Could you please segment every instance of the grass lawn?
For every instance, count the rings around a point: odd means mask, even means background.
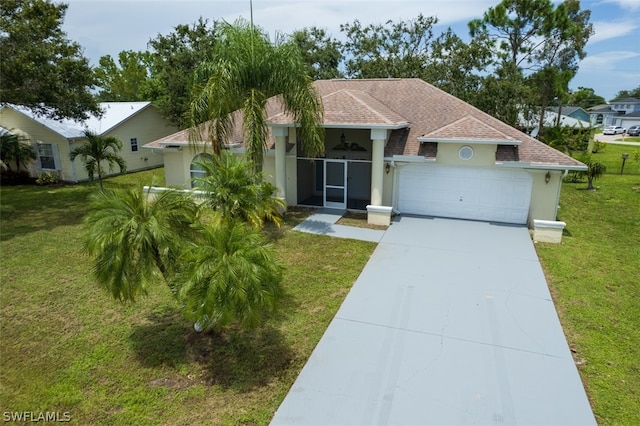
[[[368,223],[367,217],[367,213],[360,213],[349,211],[347,211],[336,223],[340,225],[350,226],[370,229],[379,230],[384,230],[388,229],[388,226],[382,225],[373,225]]]
[[[287,231],[307,213],[289,212],[282,230],[269,230],[280,258],[286,266],[285,281],[286,296],[281,312],[263,328],[250,332],[231,330],[221,336],[197,334],[181,314],[165,286],[161,284],[134,305],[123,305],[114,301],[94,284],[89,274],[90,260],[80,252],[80,232],[88,195],[97,189],[97,183],[58,187],[0,187],[0,342],[0,411],[67,411],[77,424],[267,424],[375,247],[375,244]],[[599,191],[586,191],[586,182],[564,184],[559,219],[568,223],[562,245],[536,244],[564,328],[600,425],[640,425],[640,234],[640,173],[632,175],[625,170],[625,175],[607,174],[595,183]],[[154,179],[162,185],[162,169],[107,179],[106,188],[148,184]],[[596,156],[612,164],[622,147],[610,145]]]
[[[270,231],[279,257],[286,267],[284,282],[286,294],[281,311],[262,328],[249,332],[231,329],[221,337],[195,333],[191,324],[184,319],[165,285],[160,284],[135,304],[124,305],[113,300],[91,280],[89,259],[80,251],[81,225],[88,195],[99,188],[97,183],[55,187],[4,187],[0,189],[0,253],[2,265],[0,272],[0,411],[49,411],[68,412],[73,422],[79,424],[267,424],[282,400],[375,247],[369,243],[287,231],[307,213],[301,212],[288,213],[283,229]],[[163,169],[108,178],[104,185],[109,188],[162,182]]]
[[[640,175],[640,146],[606,144],[604,149],[599,150],[597,153],[592,153],[591,156],[592,160],[599,162],[605,165],[607,169],[606,174],[619,174],[622,166],[622,154],[628,154],[623,173],[625,175]]]
[[[558,219],[567,222],[562,245],[538,244],[537,250],[546,274],[564,330],[577,362],[598,422],[603,425],[640,425],[640,314],[640,175],[628,175],[625,167],[625,175],[607,174],[596,182],[597,192],[585,191],[586,183],[564,183],[561,197],[561,206]],[[604,152],[593,156],[617,154],[618,146],[608,145]]]

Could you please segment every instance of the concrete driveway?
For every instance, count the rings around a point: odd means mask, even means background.
[[[584,425],[596,424],[555,310],[541,267],[526,228],[469,221],[402,216],[388,230],[272,420],[272,425],[365,425],[382,424],[411,425],[489,424]]]

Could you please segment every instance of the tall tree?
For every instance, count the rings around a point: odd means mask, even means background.
[[[483,74],[486,67],[490,64],[491,56],[486,41],[480,37],[474,38],[467,44],[449,28],[431,43],[431,52],[422,78],[426,81],[447,92],[474,105],[479,102],[478,95],[483,85],[484,78]]]
[[[107,163],[109,171],[112,171],[116,164],[119,168],[121,173],[126,172],[126,163],[124,159],[117,154],[122,148],[122,143],[117,137],[104,137],[87,130],[85,133],[87,143],[73,149],[70,154],[70,159],[73,161],[76,157],[80,157],[83,161],[90,180],[94,180],[94,174],[98,175],[99,182],[101,190],[104,190],[103,183],[103,176],[105,172],[102,165],[103,161]]]
[[[118,63],[109,55],[101,57],[99,61],[99,65],[95,70],[97,81],[97,86],[101,88],[98,94],[99,101],[113,102],[126,101],[130,102],[150,100],[152,95],[150,75],[151,59],[151,54],[147,52],[121,51],[118,55]]]
[[[594,88],[578,87],[578,89],[572,92],[569,97],[568,104],[574,106],[578,106],[586,110],[595,106],[599,105],[606,104],[606,100],[602,97],[596,94]]]
[[[150,92],[150,98],[168,120],[181,128],[187,128],[190,124],[188,113],[193,84],[193,75],[199,64],[210,59],[215,48],[217,37],[217,23],[210,24],[207,20],[200,19],[192,25],[177,25],[173,32],[167,35],[159,35],[154,39],[150,40],[148,44],[151,49]]]
[[[612,100],[613,101],[626,98],[636,98],[640,99],[640,85],[634,89],[630,90],[620,90]]]
[[[530,86],[525,83],[525,79],[516,67],[510,64],[505,64],[505,66],[498,68],[491,74],[482,79],[482,84],[478,93],[475,99],[474,105],[491,115],[513,126],[518,125],[520,114],[527,116],[531,114],[531,109],[533,94]]]
[[[344,55],[346,59],[346,75],[350,78],[421,78],[429,56],[429,48],[433,35],[433,26],[438,22],[436,17],[426,17],[420,14],[416,19],[394,23],[391,19],[383,25],[371,25],[363,27],[359,20],[339,26],[341,31],[345,33],[347,39],[344,43]]]
[[[296,31],[291,36],[291,41],[299,47],[303,59],[310,67],[310,75],[313,80],[341,78],[342,74],[339,68],[342,61],[341,44],[340,42],[326,34],[326,30],[315,27],[311,27]]]
[[[313,157],[324,150],[321,101],[308,74],[308,66],[304,61],[297,46],[292,43],[272,44],[264,32],[241,20],[232,25],[228,24],[221,25],[219,38],[212,61],[203,64],[198,70],[190,112],[191,124],[198,129],[207,129],[197,138],[211,141],[214,153],[219,154],[223,145],[229,141],[234,123],[232,115],[234,111],[241,110],[243,115],[243,132],[248,155],[256,169],[261,169],[268,135],[266,104],[269,98],[276,96],[281,100],[286,112],[298,123],[302,151]],[[196,126],[202,123],[208,123],[203,126]]]
[[[0,99],[5,102],[28,106],[44,115],[59,118],[87,119],[90,113],[101,114],[97,101],[91,92],[96,80],[88,61],[83,55],[80,45],[67,39],[61,27],[67,8],[66,4],[58,4],[44,0],[12,0],[3,2],[0,11]]]
[[[555,6],[550,0],[504,0],[496,6],[489,8],[482,18],[474,20],[469,23],[471,37],[482,37],[490,40],[494,56],[494,68],[514,80],[499,80],[500,84],[513,87],[532,73],[539,73],[528,80],[537,96],[530,98],[515,98],[511,103],[525,106],[535,104],[539,110],[542,124],[544,111],[551,100],[557,97],[566,96],[568,91],[568,81],[576,74],[578,61],[585,56],[584,48],[593,30],[589,22],[590,12],[581,10],[579,0],[567,0]]]
[[[197,214],[197,207],[189,196],[177,191],[165,191],[158,194],[152,194],[137,189],[101,191],[91,196],[88,215],[84,218],[84,248],[93,259],[92,273],[100,285],[111,293],[114,298],[123,301],[134,301],[140,294],[146,294],[149,285],[157,282],[159,277],[169,286],[177,267],[176,262],[186,241],[192,240],[194,236],[192,225]]]

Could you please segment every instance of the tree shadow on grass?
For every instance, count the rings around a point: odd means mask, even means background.
[[[188,332],[188,324],[177,308],[166,307],[162,312],[155,312],[146,319],[145,323],[134,327],[133,331],[130,336],[130,344],[142,364],[147,367],[157,367],[165,365],[174,366],[184,363],[187,359],[187,345],[186,336]]]
[[[200,366],[200,379],[208,386],[218,386],[239,391],[248,391],[253,388],[267,385],[273,377],[281,375],[289,366],[293,358],[293,352],[286,342],[280,330],[268,325],[252,330],[244,330],[232,328],[220,333],[197,333],[176,308],[167,308],[164,312],[152,314],[148,319],[147,323],[136,327],[130,336],[131,345],[141,363],[145,366],[154,368],[164,366],[176,367],[180,365],[196,363]]]
[[[286,343],[280,330],[268,325],[254,330],[228,330],[223,333],[194,336],[195,339],[208,341],[201,347],[204,351],[200,353],[201,359],[206,362],[205,378],[207,385],[215,385],[240,391],[248,391],[254,388],[267,385],[273,377],[280,376],[289,366],[293,358],[293,353],[291,349]]]
[[[1,210],[2,220],[2,231],[0,238],[3,241],[19,236],[43,230],[50,230],[59,226],[70,226],[80,224],[86,212],[86,199],[95,190],[87,185],[81,185],[68,185],[44,186],[33,186],[27,185],[3,188],[2,193],[3,202]]]

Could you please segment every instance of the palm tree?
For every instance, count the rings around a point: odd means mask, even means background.
[[[11,171],[10,162],[13,161],[16,163],[17,172],[19,173],[21,164],[25,164],[31,160],[35,160],[37,158],[34,150],[30,145],[23,143],[23,140],[18,136],[9,132],[0,133],[0,159],[6,166]]]
[[[272,246],[266,242],[262,234],[257,230],[240,221],[230,221],[202,229],[202,239],[195,243],[186,251],[181,261],[186,268],[176,275],[176,283],[174,287],[178,288],[178,299],[184,308],[186,315],[194,321],[196,330],[218,330],[234,322],[246,327],[256,326],[266,314],[274,312],[281,296],[282,267],[276,260]]]
[[[298,124],[302,149],[311,157],[324,151],[321,101],[308,74],[308,69],[297,46],[292,42],[272,45],[265,33],[243,20],[238,20],[234,25],[222,24],[216,50],[212,56],[213,60],[200,66],[197,72],[194,96],[189,113],[194,131],[192,139],[211,141],[214,153],[219,154],[223,145],[229,141],[234,129],[234,111],[242,111],[243,133],[248,155],[256,170],[261,170],[268,132],[266,107],[268,98],[278,96],[286,111]]]
[[[255,174],[250,163],[228,151],[222,151],[218,157],[197,163],[207,174],[203,177],[194,178],[195,187],[207,193],[206,203],[216,214],[219,220],[229,221],[236,220],[242,220],[257,228],[262,228],[265,219],[280,225],[281,221],[281,213],[285,207],[284,201],[274,195],[275,187],[262,179],[261,173]]]
[[[590,160],[585,163],[589,169],[586,172],[588,183],[587,191],[588,190],[596,191],[594,186],[593,182],[600,177],[606,172],[606,166],[601,163]]]
[[[125,301],[134,301],[137,295],[146,293],[148,284],[162,278],[168,285],[177,267],[176,262],[185,243],[194,239],[194,231],[192,225],[197,215],[197,207],[189,195],[176,191],[167,191],[156,194],[135,189],[114,191],[101,191],[92,195],[89,212],[85,219],[84,248],[93,258],[93,273],[99,284],[105,288],[117,299]]]
[[[118,165],[121,173],[126,172],[126,163],[124,159],[117,154],[122,148],[122,143],[117,137],[104,137],[87,130],[84,135],[89,142],[72,150],[70,154],[70,158],[73,162],[78,155],[83,161],[90,180],[94,180],[94,174],[97,173],[100,185],[100,189],[104,190],[102,178],[105,171],[102,166],[102,162],[107,162],[110,171],[113,170],[114,165]]]

